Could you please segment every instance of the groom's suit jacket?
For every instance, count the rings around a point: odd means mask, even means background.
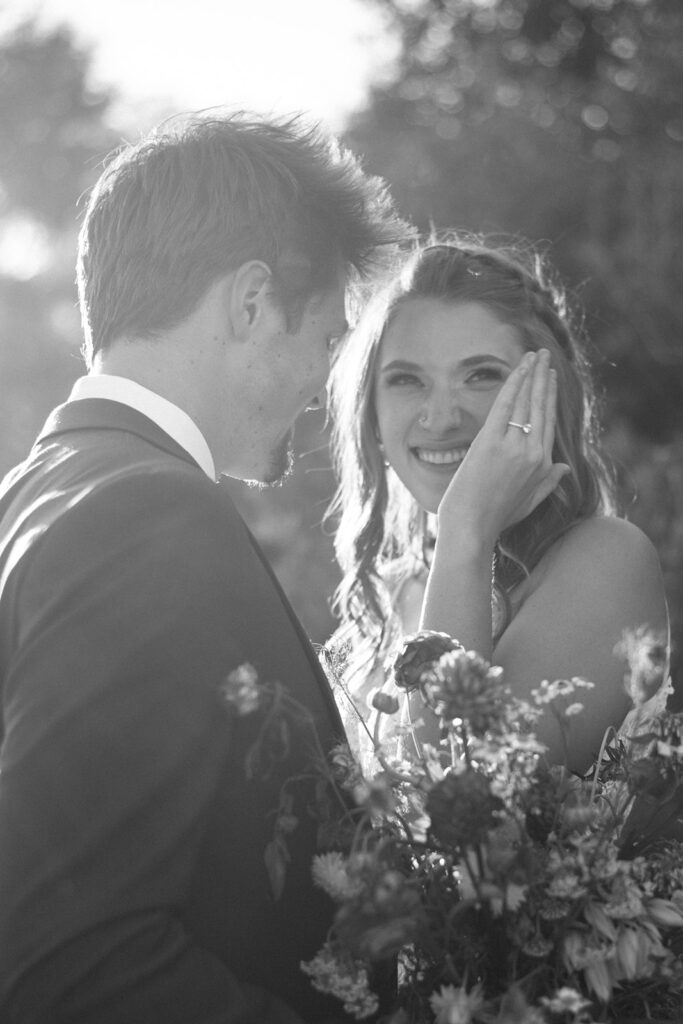
[[[222,486],[209,480],[187,453],[147,417],[115,401],[84,398],[55,410],[25,463],[10,473],[0,489],[0,667],[3,735],[0,768],[0,1021],[15,1024],[265,1024],[343,1019],[339,1003],[317,995],[299,968],[323,943],[333,907],[310,879],[316,824],[307,812],[305,783],[294,789],[297,826],[289,837],[291,857],[281,898],[274,899],[264,859],[284,778],[310,767],[312,747],[308,731],[293,729],[288,759],[245,778],[245,756],[259,722],[229,711],[220,684],[233,668],[250,661],[264,682],[280,681],[312,714],[323,749],[341,739],[342,729],[329,687],[300,625]]]

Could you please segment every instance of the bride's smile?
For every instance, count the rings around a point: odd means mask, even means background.
[[[435,467],[451,469],[456,468],[463,460],[469,448],[469,444],[461,447],[444,449],[424,447],[416,447],[412,449],[415,456],[419,461]]]

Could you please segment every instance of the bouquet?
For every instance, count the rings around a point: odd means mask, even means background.
[[[398,727],[403,740],[390,751],[382,749],[380,726],[374,735],[379,771],[364,779],[347,747],[334,750],[327,780],[354,797],[341,844],[315,857],[312,876],[336,904],[333,926],[323,950],[302,967],[316,988],[338,997],[357,1020],[367,1019],[379,1010],[371,979],[378,963],[398,962],[396,1004],[385,1019],[392,1024],[584,1024],[600,1021],[683,1020],[683,830],[683,718],[666,712],[641,724],[628,739],[609,734],[591,771],[583,777],[545,763],[533,726],[543,712],[555,714],[567,736],[581,714],[581,692],[592,684],[579,679],[543,682],[527,703],[514,698],[505,685],[503,673],[444,634],[424,632],[407,639],[394,665],[394,682],[399,694],[417,693],[439,720],[441,742],[433,746],[417,742],[414,726]],[[637,706],[643,706],[664,677],[664,648],[643,632],[624,641],[631,666],[626,682]],[[378,721],[399,711],[397,695],[379,691],[374,700]]]

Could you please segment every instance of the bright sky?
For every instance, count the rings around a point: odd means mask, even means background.
[[[335,129],[341,128],[347,115],[362,105],[370,81],[388,67],[394,52],[393,41],[379,12],[369,0],[4,0],[0,0],[0,28],[18,16],[36,13],[43,24],[69,23],[79,40],[93,46],[93,69],[97,82],[115,85],[124,96],[125,104],[119,113],[123,122],[153,120],[170,109],[195,109],[223,104],[282,114],[303,109]]]
[[[90,50],[94,85],[114,87],[121,100],[111,108],[110,118],[125,137],[144,130],[171,112],[222,105],[282,114],[303,111],[339,131],[350,113],[362,106],[371,82],[386,74],[397,49],[384,19],[370,0],[0,0],[0,34],[30,15],[48,28],[64,22],[73,29],[76,40]],[[27,279],[45,268],[51,256],[45,228],[27,216],[6,217],[0,229],[0,272]]]

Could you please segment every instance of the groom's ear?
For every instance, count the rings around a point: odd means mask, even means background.
[[[228,315],[234,337],[240,340],[247,340],[255,329],[259,329],[267,314],[272,313],[273,301],[272,273],[268,265],[261,261],[253,260],[243,264],[231,275],[226,280],[226,301]]]

